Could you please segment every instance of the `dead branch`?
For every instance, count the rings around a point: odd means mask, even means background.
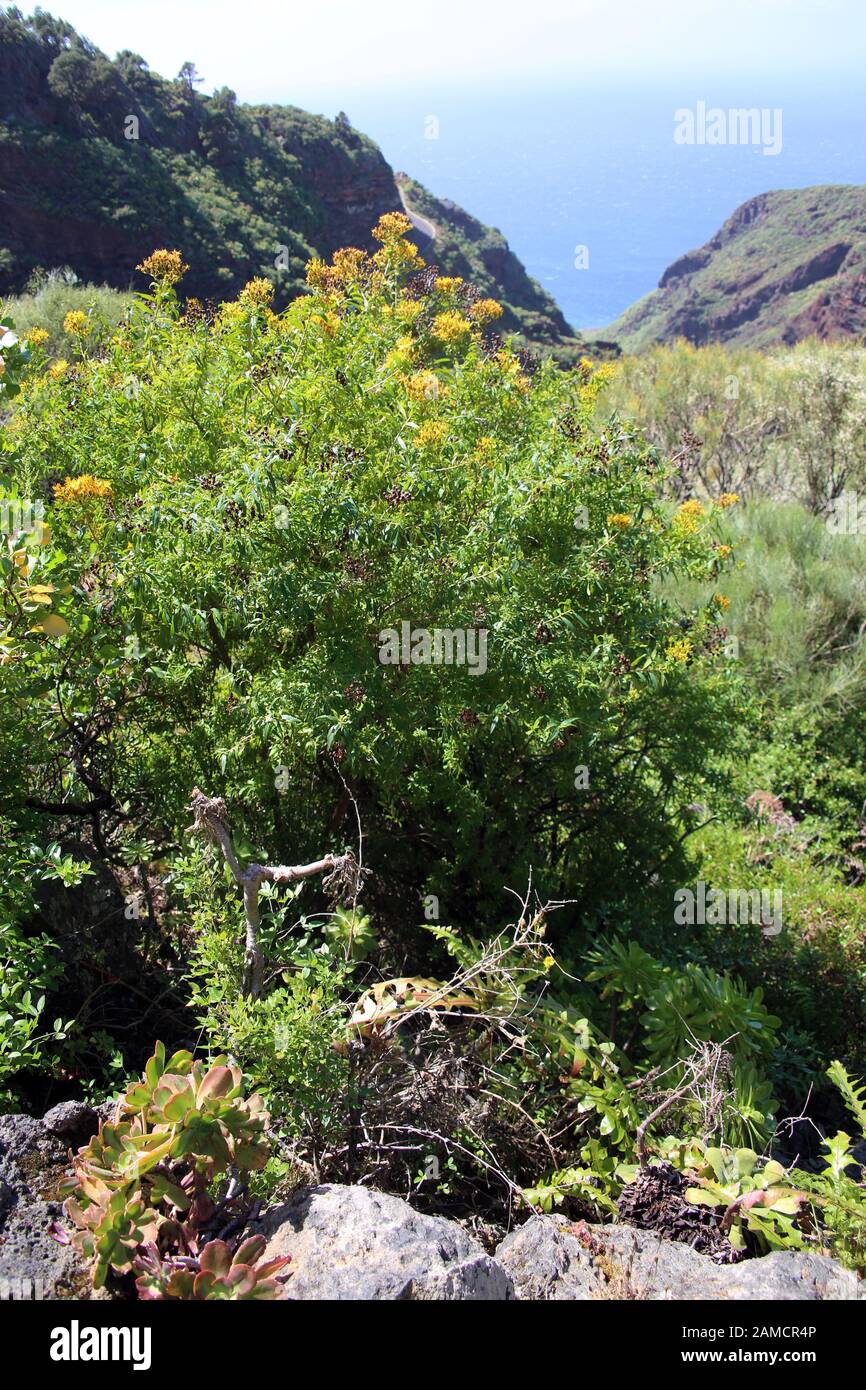
[[[681,1063],[686,1073],[683,1083],[676,1089],[668,1093],[638,1127],[636,1134],[636,1151],[640,1169],[647,1168],[648,1158],[646,1134],[649,1128],[677,1103],[689,1098],[698,1101],[704,1114],[705,1124],[711,1124],[720,1113],[727,1096],[726,1092],[719,1086],[718,1075],[727,1071],[730,1060],[725,1048],[730,1038],[722,1044],[706,1042],[692,1044],[692,1055]]]
[[[334,897],[348,896],[356,901],[366,871],[361,868],[351,851],[339,856],[329,854],[306,865],[270,866],[253,863],[242,869],[233,844],[226,806],[223,798],[210,798],[194,787],[190,806],[194,819],[188,830],[204,835],[210,842],[219,846],[236,882],[242,888],[245,919],[245,965],[242,989],[245,995],[254,998],[261,994],[264,963],[258,940],[260,922],[259,895],[262,882],[288,884],[324,873],[323,886]]]

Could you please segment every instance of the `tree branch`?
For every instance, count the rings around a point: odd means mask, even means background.
[[[243,893],[245,921],[245,963],[243,994],[254,998],[259,996],[262,988],[264,961],[258,942],[258,930],[260,925],[259,892],[263,881],[287,884],[326,872],[324,887],[336,894],[347,892],[357,898],[366,869],[362,870],[350,850],[340,856],[330,854],[308,864],[291,866],[269,866],[252,863],[242,870],[233,844],[225,802],[220,798],[210,798],[194,787],[191,805],[194,820],[190,830],[201,834],[219,846],[233,876]]]

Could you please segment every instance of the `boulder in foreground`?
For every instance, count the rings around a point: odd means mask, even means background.
[[[288,1202],[267,1211],[254,1228],[269,1239],[264,1260],[287,1254],[292,1257],[285,1297],[296,1300],[387,1300],[486,1301],[514,1298],[511,1280],[499,1263],[486,1254],[480,1244],[454,1222],[418,1213],[400,1198],[358,1186],[321,1185],[302,1189]]]
[[[561,1216],[536,1217],[509,1234],[497,1249],[496,1258],[512,1278],[518,1299],[554,1301],[599,1299],[622,1300],[845,1300],[866,1298],[866,1293],[857,1276],[826,1256],[799,1252],[778,1252],[732,1265],[717,1264],[683,1244],[666,1241],[654,1233],[622,1225],[599,1226],[573,1225]]]

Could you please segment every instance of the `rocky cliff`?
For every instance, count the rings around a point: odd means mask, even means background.
[[[812,335],[822,338],[858,337],[866,332],[866,186],[827,186],[764,193],[742,204],[705,246],[682,255],[662,275],[657,289],[632,306],[603,332],[629,351],[682,337],[696,344],[714,341],[759,348],[792,343]]]

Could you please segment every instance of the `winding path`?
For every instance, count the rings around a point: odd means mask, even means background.
[[[398,182],[397,188],[403,209],[414,227],[433,242],[437,236],[437,230],[434,223],[422,215],[415,212],[408,204],[402,187]]]

